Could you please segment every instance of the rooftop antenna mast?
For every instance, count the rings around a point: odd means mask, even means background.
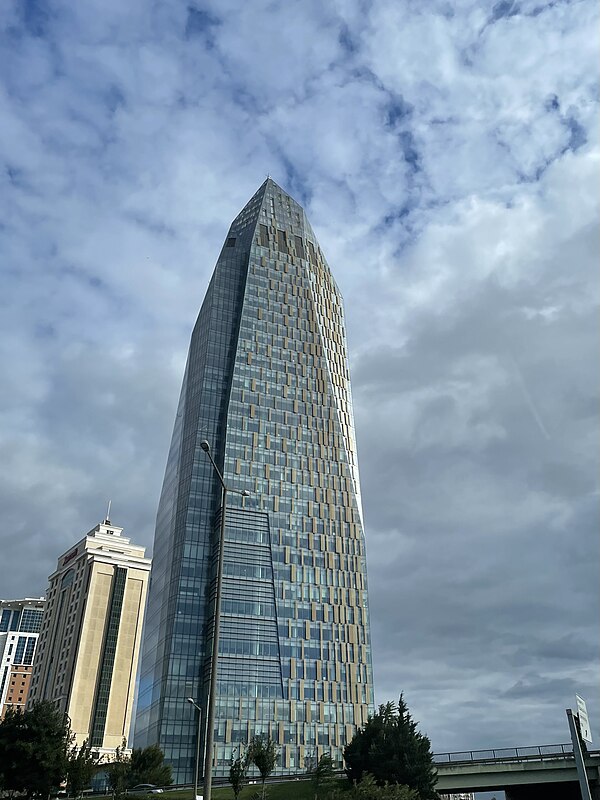
[[[107,511],[105,522],[109,524],[110,524],[110,520],[111,502],[113,501],[109,500],[108,502],[108,506]]]

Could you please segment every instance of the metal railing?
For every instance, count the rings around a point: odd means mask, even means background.
[[[568,759],[573,758],[573,747],[571,743],[536,746],[466,751],[461,751],[446,753],[433,753],[434,763],[439,765],[481,762],[503,762],[552,759]]]

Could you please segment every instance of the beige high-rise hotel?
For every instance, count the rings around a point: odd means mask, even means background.
[[[57,568],[49,578],[49,585],[28,702],[29,707],[38,700],[49,700],[68,715],[78,744],[87,740],[101,752],[114,751],[129,735],[148,580],[151,561],[145,557],[145,548],[133,544],[121,534],[123,529],[105,519],[59,558]]]

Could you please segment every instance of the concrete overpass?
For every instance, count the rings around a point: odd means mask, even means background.
[[[581,800],[572,744],[564,744],[438,754],[434,754],[434,760],[438,773],[437,791],[443,793],[505,790],[507,800]],[[585,753],[585,763],[593,800],[600,800],[600,751]]]

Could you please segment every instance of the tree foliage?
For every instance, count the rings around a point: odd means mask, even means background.
[[[322,789],[326,789],[332,782],[335,778],[335,771],[332,759],[329,754],[323,754],[316,765],[310,771],[311,779],[314,791],[314,798],[317,800]]]
[[[130,773],[130,759],[126,752],[126,740],[124,739],[121,746],[116,748],[113,760],[108,764],[106,769],[108,784],[114,798],[122,798],[125,794],[127,789]]]
[[[237,800],[242,789],[246,782],[249,763],[249,751],[242,753],[241,749],[237,758],[231,760],[229,775],[229,781],[231,784],[235,800]]]
[[[359,783],[355,783],[350,791],[344,790],[337,790],[329,795],[329,800],[420,800],[420,796],[416,790],[400,784],[386,784],[382,786],[378,786],[373,776],[368,773],[364,773],[362,779]]]
[[[88,788],[101,760],[99,752],[91,747],[89,740],[85,740],[81,746],[73,745],[68,753],[67,770],[67,787],[70,794],[74,797],[79,797],[84,789]]]
[[[7,793],[23,795],[28,798],[35,796],[47,797],[66,780],[69,792],[76,797],[88,786],[102,759],[86,740],[80,747],[75,744],[67,716],[57,711],[51,702],[35,703],[31,710],[24,712],[9,707],[0,725],[0,789]],[[156,745],[143,749],[133,750],[131,760],[126,752],[126,740],[117,748],[113,759],[106,764],[108,783],[115,797],[123,797],[128,786],[144,782],[166,787],[172,783],[172,771],[170,766],[165,764],[162,752]]]
[[[164,763],[164,754],[158,745],[154,744],[144,748],[134,748],[131,753],[127,781],[129,787],[146,783],[161,787],[171,785],[173,781],[171,765]]]
[[[25,712],[9,707],[0,725],[0,785],[4,791],[22,793],[29,799],[35,795],[48,796],[52,790],[59,787],[67,773],[68,751],[71,739],[68,718],[56,710],[51,702],[36,703],[31,710]]]
[[[261,776],[262,786],[262,797],[264,800],[265,794],[265,781],[273,771],[276,765],[279,751],[276,745],[270,737],[260,736],[254,736],[251,740],[248,750],[248,761],[256,766]]]
[[[438,796],[435,790],[437,774],[433,764],[433,758],[428,737],[418,731],[417,724],[412,718],[401,694],[398,706],[391,702],[380,706],[377,712],[369,719],[365,728],[357,732],[344,751],[348,777],[355,783],[360,783],[366,773],[370,773],[380,787],[386,783],[405,785],[417,791],[419,797],[423,800],[437,800]]]

